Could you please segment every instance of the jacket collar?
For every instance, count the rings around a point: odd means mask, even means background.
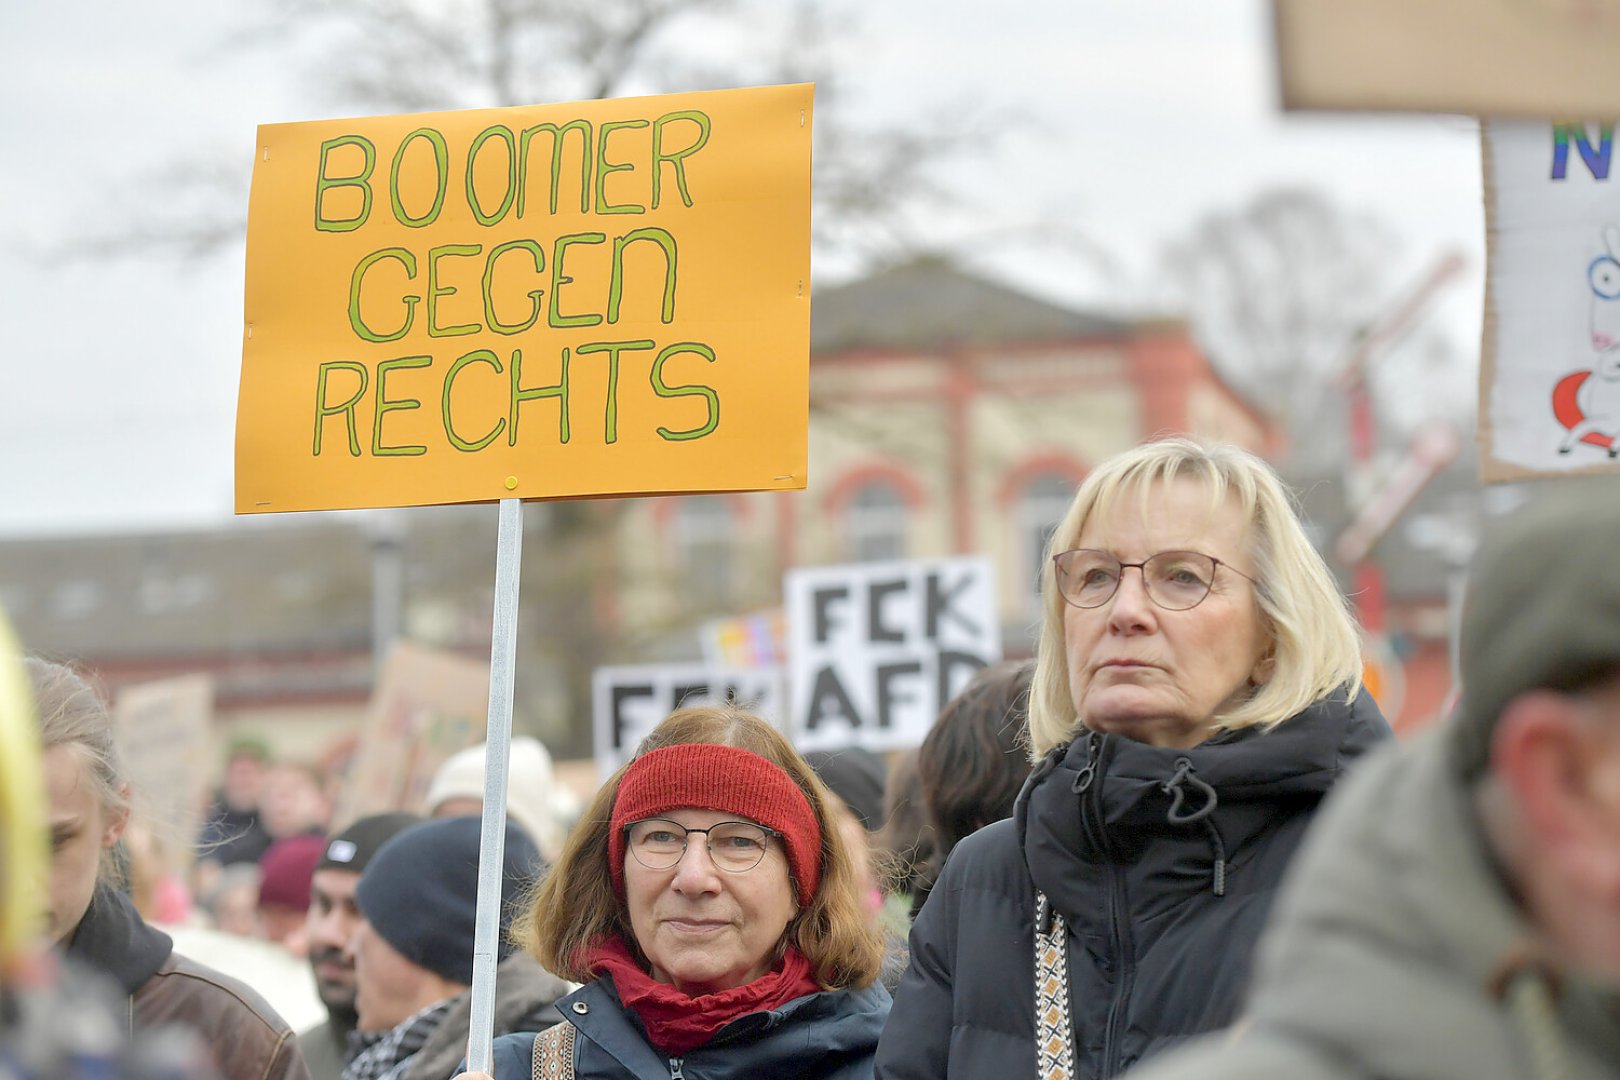
[[[98,886],[65,951],[67,955],[112,977],[127,995],[131,995],[156,973],[172,953],[172,939],[166,934],[145,924],[127,896],[111,888]]]
[[[1219,862],[1259,833],[1275,827],[1278,803],[1309,804],[1319,800],[1336,782],[1348,762],[1390,738],[1390,729],[1364,689],[1349,703],[1340,694],[1330,695],[1267,732],[1252,728],[1221,733],[1190,749],[1165,748],[1090,732],[1049,754],[1037,767],[1014,808],[1025,856],[1035,886],[1072,918],[1075,897],[1090,895],[1107,864],[1134,863],[1151,855],[1156,866],[1189,855],[1201,865]]]
[[[559,1017],[552,1003],[575,986],[544,969],[528,952],[517,952],[498,964],[496,972],[493,1031],[497,1035],[547,1026]],[[458,1073],[457,1064],[464,1056],[471,1025],[471,990],[455,998],[443,1020],[413,1059],[406,1073],[407,1080],[416,1077],[446,1077]]]
[[[683,1060],[693,1062],[697,1072],[719,1080],[738,1080],[762,1076],[795,1075],[802,1070],[807,1046],[826,1056],[873,1054],[890,1007],[890,995],[878,982],[863,990],[824,991],[798,998],[779,1009],[748,1014],[726,1025],[711,1042],[690,1052]],[[651,1046],[632,1012],[620,1004],[610,979],[597,979],[558,1001],[557,1006],[569,1022],[634,1076],[669,1076],[669,1060]]]

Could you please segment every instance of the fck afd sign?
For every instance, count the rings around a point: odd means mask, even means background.
[[[991,567],[987,558],[955,559],[807,568],[790,572],[784,582],[789,648],[789,714],[794,742],[801,751],[856,745],[879,751],[919,744],[944,705],[978,670],[1002,658]]]

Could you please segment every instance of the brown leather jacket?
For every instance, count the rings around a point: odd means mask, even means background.
[[[222,1080],[309,1080],[309,1074],[297,1045],[296,1036],[262,996],[242,982],[173,952],[133,995],[130,1008],[131,1030],[179,1023],[193,1030],[212,1051]]]
[[[68,953],[115,978],[128,996],[128,1022],[131,1033],[165,1025],[180,1025],[193,1031],[211,1051],[221,1080],[310,1080],[293,1032],[262,996],[241,981],[174,953],[168,936],[145,924],[126,897],[109,889],[98,889],[68,948]]]

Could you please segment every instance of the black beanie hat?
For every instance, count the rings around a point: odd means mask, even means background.
[[[327,840],[315,869],[342,869],[362,872],[381,845],[406,828],[424,820],[419,815],[406,812],[388,812],[361,818]]]
[[[452,982],[470,986],[474,954],[481,819],[477,817],[431,819],[403,830],[379,848],[367,866],[356,890],[356,903],[374,931],[407,960]],[[506,824],[497,956],[503,960],[515,950],[507,938],[517,898],[535,880],[543,866],[537,849],[525,832],[510,822]]]
[[[836,750],[810,751],[803,756],[821,779],[855,814],[868,831],[878,830],[883,825],[887,769],[884,760],[871,751],[856,745]]]

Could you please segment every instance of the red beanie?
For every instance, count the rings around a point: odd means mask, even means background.
[[[612,814],[609,841],[610,870],[616,894],[624,898],[625,826],[676,809],[701,809],[734,813],[782,833],[800,907],[810,905],[819,884],[822,838],[817,816],[804,792],[784,770],[757,754],[735,747],[711,744],[684,744],[652,750],[633,761],[621,779]]]
[[[277,906],[297,911],[307,911],[310,904],[312,879],[315,868],[326,846],[324,837],[318,834],[302,834],[282,839],[272,843],[260,859],[261,879],[259,893],[259,906]]]

